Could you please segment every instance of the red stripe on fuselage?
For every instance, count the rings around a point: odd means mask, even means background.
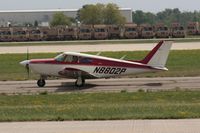
[[[122,62],[118,61],[114,61],[101,59],[90,58],[92,59],[92,62],[91,63],[87,63],[71,62],[61,62],[57,61],[54,59],[37,59],[31,60],[30,64],[50,64],[54,65],[55,64],[60,65],[58,64],[65,65],[77,65],[92,66],[103,66],[118,67],[122,67],[137,68],[149,69],[153,69],[157,70],[156,69],[149,66],[148,66],[141,64],[142,65],[138,64],[132,64],[135,62],[129,63]]]
[[[52,58],[50,59],[34,59],[30,60],[30,63],[33,64],[41,64],[39,63],[44,64],[50,64],[56,60]]]

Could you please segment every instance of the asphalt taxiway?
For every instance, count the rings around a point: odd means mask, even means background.
[[[56,45],[38,46],[1,46],[0,49],[0,54],[4,54],[8,53],[12,54],[13,53],[25,53],[27,52],[27,48],[29,49],[29,53],[50,53],[48,52],[54,53],[67,51],[80,52],[94,52],[113,51],[137,51],[150,50],[157,44],[155,43],[148,43],[130,44],[125,44],[121,43],[123,44],[104,44],[90,45],[84,44],[70,45]],[[199,42],[186,42],[182,43],[173,43],[172,48],[172,50],[187,50],[200,49],[200,47]]]
[[[39,88],[36,83],[37,82],[32,80],[30,81],[0,81],[0,93],[13,94],[17,94],[19,93],[24,94],[28,94],[44,92],[77,92],[75,91],[82,92],[118,92],[122,91],[133,92],[140,90],[148,91],[167,90],[175,90],[180,89],[187,90],[185,89],[192,90],[200,90],[200,77],[167,77],[159,78],[161,77],[157,78],[122,78],[108,79],[104,79],[86,80],[86,83],[84,87],[78,88],[74,86],[74,84],[75,80],[64,79],[62,80],[46,80],[46,86],[42,88]]]
[[[182,120],[127,120],[105,121],[76,121],[54,122],[20,122],[4,123],[0,123],[0,132],[3,133],[199,133],[200,129],[200,119],[184,119]]]

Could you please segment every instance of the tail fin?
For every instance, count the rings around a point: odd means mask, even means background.
[[[165,66],[169,53],[170,49],[172,45],[172,41],[160,41],[153,49],[141,62],[148,65],[149,66],[160,68],[165,68]]]

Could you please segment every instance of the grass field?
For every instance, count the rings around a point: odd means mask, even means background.
[[[34,121],[43,120],[47,121],[52,120],[95,120],[134,119],[164,119],[189,118],[200,118],[200,92],[193,92],[188,91],[184,92],[180,91],[175,91],[173,92],[141,92],[129,93],[125,92],[117,93],[79,93],[57,94],[35,95],[15,95],[11,96],[1,95],[0,98],[0,121]]]
[[[139,75],[134,75],[131,77],[156,77],[160,76],[160,77],[181,76],[199,76],[200,74],[200,50],[189,50],[185,51],[172,51],[169,56],[169,59],[167,63],[167,67],[169,68],[169,71],[165,72],[155,73],[153,74],[151,73]],[[0,54],[0,80],[24,80],[28,77],[27,76],[25,68],[20,65],[19,66],[19,62],[26,59],[26,54]],[[141,52],[142,51],[136,52],[103,52],[101,55],[110,57],[119,58],[123,56],[123,55],[127,55],[126,59],[129,59],[140,60],[144,58],[148,52],[147,51]],[[30,57],[31,59],[36,58],[46,58],[53,57],[57,54],[55,53],[49,53],[45,54],[31,54]],[[37,76],[33,74],[32,74],[30,78],[33,79],[37,78]],[[91,53],[94,54],[96,53]]]
[[[156,43],[160,40],[173,40],[178,43],[179,42],[200,42],[200,38],[198,37],[192,37],[188,38],[179,38],[157,39],[129,39],[111,40],[87,40],[69,41],[46,41],[40,42],[42,41],[36,42],[0,42],[0,47],[3,46],[32,46],[51,45],[68,45],[87,44],[95,45],[98,44],[128,44],[145,43]]]

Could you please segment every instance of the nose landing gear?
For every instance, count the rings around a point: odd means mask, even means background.
[[[38,87],[44,87],[46,83],[45,80],[47,77],[45,76],[41,76],[41,77],[37,82]]]

